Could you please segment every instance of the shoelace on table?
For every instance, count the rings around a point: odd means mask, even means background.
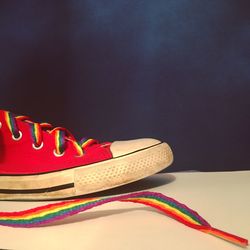
[[[46,131],[51,134],[54,134],[55,142],[55,150],[54,152],[56,156],[62,155],[66,149],[67,141],[72,143],[72,144],[76,150],[78,156],[82,156],[84,149],[88,146],[97,142],[96,140],[92,139],[86,139],[84,138],[78,142],[70,132],[66,129],[62,127],[57,127],[53,128],[52,124],[46,123],[40,123],[32,122],[28,116],[17,116],[6,110],[4,115],[7,125],[11,133],[12,133],[13,139],[17,139],[22,136],[21,132],[18,127],[17,121],[22,121],[27,122],[30,126],[30,132],[32,137],[33,143],[33,147],[40,148],[43,144],[43,139],[42,135],[43,135],[42,131]]]
[[[129,194],[111,197],[101,198],[89,198],[69,200],[37,207],[31,209],[15,212],[0,212],[0,225],[14,227],[36,227],[43,226],[90,209],[104,204],[116,201],[125,202],[131,202],[138,203],[153,207],[163,212],[178,221],[187,226],[195,229],[218,237],[240,246],[245,247],[248,245],[248,240],[220,230],[213,227],[196,212],[185,205],[175,200],[160,193],[152,192],[139,192]],[[55,135],[55,155],[62,155],[66,148],[66,141],[71,142],[76,150],[79,156],[82,156],[84,148],[96,142],[94,139],[83,139],[79,142],[77,142],[71,133],[64,128],[59,127],[53,128],[49,123],[37,123],[30,121],[29,117],[25,116],[16,116],[6,110],[5,115],[6,123],[14,138],[20,137],[21,133],[18,127],[17,122],[18,120],[26,122],[30,124],[30,129],[33,141],[33,146],[39,148],[43,144],[42,131],[44,130]]]
[[[213,227],[204,219],[198,213],[172,198],[166,196],[160,193],[146,191],[144,192],[139,192],[111,197],[93,198],[87,198],[63,201],[33,208],[31,209],[15,212],[0,212],[0,225],[14,227],[25,227],[27,228],[43,226],[51,223],[93,208],[104,204],[116,201],[125,202],[130,202],[143,204],[154,208],[165,213],[165,214],[187,226],[200,231],[213,235],[242,247],[246,247],[248,244],[248,240],[240,237],[220,230]]]

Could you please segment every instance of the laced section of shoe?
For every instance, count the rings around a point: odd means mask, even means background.
[[[39,123],[31,121],[28,116],[17,116],[12,113],[8,111],[5,111],[4,115],[7,126],[10,131],[12,135],[13,140],[20,140],[23,136],[21,131],[18,127],[18,121],[26,122],[30,127],[30,132],[33,143],[32,142],[32,147],[37,150],[41,149],[44,146],[43,141],[43,131],[47,132],[53,136],[54,135],[55,148],[53,153],[57,157],[63,156],[67,147],[67,143],[71,143],[77,152],[77,156],[81,157],[84,153],[84,149],[94,144],[98,143],[96,140],[83,138],[78,142],[75,138],[70,131],[62,127],[54,127],[48,123]]]

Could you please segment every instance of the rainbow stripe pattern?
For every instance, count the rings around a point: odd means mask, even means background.
[[[11,132],[13,136],[17,138],[19,135],[19,130],[16,123],[15,117],[10,112],[6,111],[5,114],[4,114],[7,126]]]
[[[31,134],[33,141],[34,145],[38,147],[42,144],[42,135],[41,128],[40,124],[36,123],[30,123],[31,130]]]
[[[57,155],[62,155],[64,153],[65,149],[65,132],[63,130],[55,129],[54,128],[55,134],[55,151]]]
[[[52,124],[46,123],[37,123],[30,120],[28,116],[17,116],[12,113],[8,111],[5,111],[4,115],[6,122],[7,126],[11,133],[14,138],[19,139],[21,135],[18,126],[18,122],[25,122],[29,124],[30,128],[31,137],[34,145],[36,149],[40,149],[43,145],[43,130],[51,134],[54,134],[55,148],[54,152],[56,156],[60,156],[64,154],[67,146],[67,141],[70,141],[77,152],[77,156],[83,156],[83,150],[87,147],[96,142],[96,140],[92,139],[87,139],[80,143],[76,140],[70,132],[64,128],[60,127],[53,128]]]
[[[80,148],[85,148],[91,145],[92,144],[93,144],[97,141],[95,139],[91,139],[83,138],[77,143],[82,147]]]
[[[0,212],[0,225],[14,227],[25,227],[27,228],[43,226],[65,218],[107,203],[118,201],[123,202],[130,202],[143,204],[154,208],[162,212],[185,225],[194,229],[213,235],[242,247],[246,247],[248,244],[248,240],[212,227],[209,223],[196,212],[185,205],[175,200],[160,193],[146,191],[144,192],[139,192],[117,196],[100,198],[86,198],[82,199],[68,200],[41,206],[22,211],[14,212]]]

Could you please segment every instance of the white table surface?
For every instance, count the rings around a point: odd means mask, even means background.
[[[0,249],[30,249],[34,250],[45,249],[58,249],[63,250],[76,249],[92,250],[96,249],[109,250],[159,250],[163,249],[180,250],[228,250],[241,248],[217,238],[187,227],[168,217],[156,212],[153,208],[149,208],[139,204],[118,202],[114,202],[66,219],[46,227],[27,229],[13,228],[0,226]],[[120,188],[100,193],[99,195],[109,195],[146,190],[160,192],[185,204],[200,214],[214,227],[240,236],[250,240],[250,171],[239,171],[235,172],[212,172],[208,173],[192,172],[166,173],[158,174]],[[0,211],[17,211],[49,203],[47,202],[14,202],[0,201]]]

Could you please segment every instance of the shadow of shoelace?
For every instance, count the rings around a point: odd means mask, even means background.
[[[164,173],[166,174],[157,174],[128,184],[110,189],[108,190],[97,192],[86,195],[79,196],[76,198],[82,198],[97,197],[108,196],[117,195],[134,192],[142,191],[147,190],[165,185],[169,184],[172,182],[176,179],[174,175],[172,174]]]
[[[135,182],[108,190],[103,191],[76,197],[79,198],[99,197],[108,196],[120,195],[122,194],[141,191],[147,190],[169,184],[176,180],[174,174],[157,174]],[[46,225],[44,226],[58,226],[68,224],[75,223],[83,221],[96,219],[109,216],[116,215],[139,210],[140,211],[149,211],[153,212],[164,213],[162,212],[150,207],[133,207],[129,208],[123,208],[93,211],[88,211],[72,216],[63,219]]]

